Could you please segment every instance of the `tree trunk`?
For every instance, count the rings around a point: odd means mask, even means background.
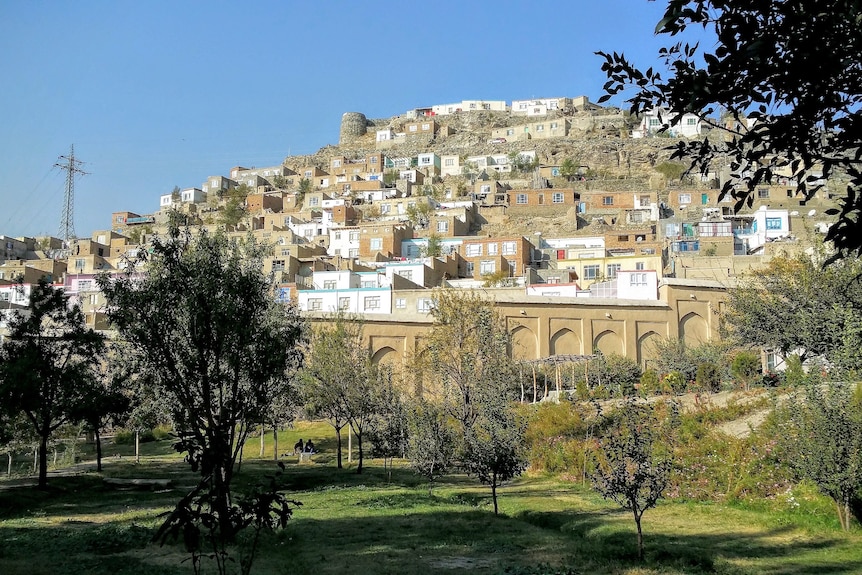
[[[47,489],[47,459],[48,437],[48,433],[43,432],[41,435],[38,451],[38,489]]]
[[[138,464],[140,463],[140,432],[137,428],[135,431],[135,463]]]
[[[358,433],[357,434],[358,448],[359,458],[357,470],[357,474],[361,474],[363,469],[363,461],[364,457],[362,443],[362,434]]]
[[[337,443],[337,469],[343,469],[342,458],[342,446],[341,427],[336,427]]]
[[[261,424],[260,436],[260,440],[259,459],[263,459],[265,451],[264,439],[265,435],[265,428],[263,424]]]
[[[8,459],[7,476],[11,476],[12,471],[12,467],[13,455],[11,451],[10,450],[7,454]]]
[[[495,516],[498,515],[498,508],[497,493],[496,488],[497,490],[497,485],[496,472],[492,477],[491,487],[492,489],[492,497],[494,508],[494,512]]]
[[[641,517],[636,510],[633,512],[636,524],[637,530],[638,559],[642,561],[644,558],[644,553],[643,538],[641,524]]]
[[[102,450],[100,434],[99,430],[98,425],[94,427],[94,435],[96,451],[97,463],[97,472],[102,472]]]
[[[213,472],[213,482],[212,505],[213,510],[216,515],[219,526],[219,533],[220,541],[224,543],[229,543],[234,541],[235,537],[234,527],[231,521],[231,515],[230,511],[231,503],[230,486],[228,478],[226,466],[230,464],[226,461],[224,465],[216,467]]]
[[[278,461],[279,457],[278,440],[278,426],[273,424],[273,433],[274,455],[274,461]]]

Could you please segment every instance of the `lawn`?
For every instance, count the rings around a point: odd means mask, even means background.
[[[644,515],[646,562],[638,563],[632,517],[597,497],[589,488],[548,477],[526,476],[500,490],[500,516],[494,517],[488,489],[461,475],[450,476],[429,494],[428,486],[402,465],[396,464],[391,480],[377,459],[359,476],[351,468],[336,470],[331,427],[307,424],[280,433],[279,452],[288,452],[299,437],[311,437],[322,451],[313,462],[299,464],[294,456],[286,456],[285,490],[301,503],[287,529],[266,537],[253,573],[366,574],[475,573],[479,574],[596,573],[630,574],[717,573],[816,574],[862,572],[862,530],[844,534],[821,500],[784,506],[781,502],[765,502],[761,505],[725,505],[685,502],[664,502]],[[149,542],[159,518],[195,479],[166,441],[147,444],[139,466],[122,445],[108,450],[103,477],[172,478],[173,489],[148,491],[109,488],[95,472],[49,478],[50,490],[40,493],[19,480],[0,480],[0,572],[4,575],[30,574],[109,573],[142,575],[192,573],[179,545],[160,546]],[[274,471],[271,435],[265,440],[265,460],[261,460],[258,439],[249,442],[237,483],[250,484]]]

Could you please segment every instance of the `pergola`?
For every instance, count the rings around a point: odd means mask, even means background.
[[[521,368],[521,375],[520,379],[521,389],[521,402],[524,403],[525,391],[523,380],[523,366],[529,366],[532,372],[533,386],[533,404],[538,400],[537,393],[538,386],[536,370],[537,366],[553,366],[554,370],[554,381],[558,398],[562,390],[562,375],[564,366],[570,366],[571,370],[573,385],[575,380],[575,369],[578,364],[584,364],[584,376],[587,377],[587,362],[595,358],[595,355],[555,355],[547,357],[531,360],[521,360],[519,364]],[[543,398],[548,396],[548,383],[547,376],[545,376]]]

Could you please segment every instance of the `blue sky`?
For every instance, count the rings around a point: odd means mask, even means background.
[[[110,213],[124,209],[144,214],[158,210],[159,196],[177,187],[199,187],[208,175],[227,175],[231,167],[278,165],[286,155],[311,153],[337,141],[341,114],[356,110],[371,118],[390,117],[416,107],[473,99],[505,100],[586,95],[595,101],[605,80],[596,50],[624,52],[644,67],[654,64],[661,40],[652,33],[667,3],[642,0],[495,1],[443,0],[423,4],[403,1],[166,1],[84,0],[80,2],[0,0],[0,235],[57,235],[64,192],[64,174],[53,166],[73,145],[87,175],[76,180],[75,229],[80,237],[110,226]]]

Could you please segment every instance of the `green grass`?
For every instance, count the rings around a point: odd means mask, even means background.
[[[290,497],[303,502],[285,530],[266,536],[253,573],[374,574],[474,573],[478,574],[599,573],[634,575],[700,573],[797,574],[862,573],[862,531],[841,532],[825,501],[805,486],[784,500],[733,504],[665,502],[644,515],[646,562],[636,561],[636,543],[632,518],[583,486],[547,477],[525,477],[500,490],[501,516],[494,517],[488,489],[461,475],[450,476],[428,493],[428,487],[401,463],[392,472],[391,483],[379,460],[372,461],[361,476],[352,469],[335,469],[331,428],[320,424],[304,424],[279,434],[279,451],[289,451],[298,437],[312,438],[323,451],[312,463],[297,464],[295,457],[286,457],[285,487]],[[169,510],[182,493],[180,488],[159,492],[118,490],[104,486],[97,473],[51,478],[48,492],[39,492],[14,480],[0,481],[0,574],[116,573],[140,575],[192,573],[180,546],[149,543],[160,513]],[[139,466],[127,455],[107,458],[103,476],[171,478],[178,487],[193,485],[195,477],[166,442],[155,442]],[[250,485],[274,470],[270,433],[264,459],[260,461],[257,439],[249,442],[237,481],[239,487]]]

